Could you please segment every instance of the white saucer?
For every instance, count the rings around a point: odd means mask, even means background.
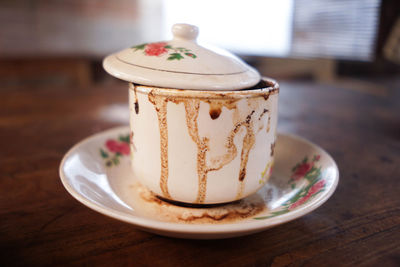
[[[71,195],[86,206],[103,214],[134,225],[142,230],[173,237],[203,239],[225,238],[250,234],[262,231],[266,229],[298,218],[312,211],[324,203],[334,192],[339,180],[339,172],[336,164],[329,154],[319,147],[297,136],[279,133],[275,153],[275,164],[272,176],[268,183],[257,193],[241,201],[220,206],[201,208],[177,206],[158,199],[137,182],[133,177],[129,162],[129,157],[124,149],[125,144],[129,139],[129,127],[120,127],[105,131],[87,138],[76,145],[65,155],[60,166],[60,174],[63,185]]]

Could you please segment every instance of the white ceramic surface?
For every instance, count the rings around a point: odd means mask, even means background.
[[[254,69],[232,54],[224,50],[216,48],[200,46],[196,41],[198,30],[196,26],[185,24],[175,24],[172,29],[174,36],[173,40],[160,42],[137,45],[106,57],[103,63],[105,70],[110,74],[120,79],[138,84],[171,88],[199,90],[234,90],[252,87],[260,81],[260,74]]]
[[[241,199],[255,192],[267,182],[272,169],[278,110],[278,83],[265,77],[264,84],[260,89],[223,92],[215,91],[181,90],[151,87],[131,84],[129,95],[132,144],[132,166],[134,174],[141,183],[158,195],[168,199],[188,203],[208,204],[225,203]]]
[[[270,181],[258,192],[238,202],[214,207],[200,208],[180,207],[158,200],[133,178],[130,166],[129,153],[126,149],[129,142],[129,127],[119,127],[102,132],[86,139],[74,146],[64,157],[60,166],[60,175],[63,185],[72,196],[85,205],[103,214],[134,225],[139,229],[163,235],[184,238],[206,239],[225,238],[255,233],[300,217],[312,211],[324,203],[334,192],[339,180],[339,175],[337,167],[330,155],[319,147],[301,138],[291,135],[279,134],[277,139],[275,167]]]

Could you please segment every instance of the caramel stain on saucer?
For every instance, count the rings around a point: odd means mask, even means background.
[[[246,131],[243,141],[240,159],[240,169],[238,174],[239,186],[236,199],[240,199],[243,195],[245,183],[246,171],[249,154],[255,143],[254,120],[254,114],[256,109],[258,109],[259,101],[253,101],[245,99],[251,111],[242,120],[238,110],[238,102],[243,99],[237,98],[216,99],[196,98],[189,98],[180,96],[166,95],[157,95],[152,89],[148,95],[149,101],[154,105],[158,119],[160,135],[161,165],[160,186],[163,196],[168,199],[172,199],[168,190],[168,138],[167,105],[169,101],[175,104],[183,104],[185,109],[188,132],[191,138],[197,147],[197,159],[198,191],[195,203],[204,203],[206,197],[207,185],[207,176],[210,171],[216,171],[228,164],[237,156],[237,148],[233,141],[240,128],[244,127]],[[208,137],[202,137],[199,135],[198,122],[199,111],[201,102],[208,103],[210,108],[209,114],[212,120],[219,119],[223,109],[234,110],[233,119],[233,128],[230,132],[226,140],[225,145],[226,150],[224,154],[209,159],[207,164],[207,155],[210,150]],[[270,92],[261,96],[264,100],[268,100]],[[258,117],[259,120],[269,110],[265,109]]]
[[[237,201],[225,204],[193,205],[186,204],[182,205],[179,203],[161,199],[145,187],[139,183],[137,183],[131,187],[134,193],[138,195],[138,199],[140,205],[147,214],[147,216],[154,217],[165,221],[183,223],[208,223],[217,224],[230,223],[252,217],[266,210],[266,206],[264,200],[259,196],[253,196]]]

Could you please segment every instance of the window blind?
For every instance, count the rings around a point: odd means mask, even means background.
[[[378,25],[380,1],[376,0],[295,0],[294,4],[292,45],[291,52],[292,56],[311,57],[329,57],[341,59],[368,61],[373,59]]]

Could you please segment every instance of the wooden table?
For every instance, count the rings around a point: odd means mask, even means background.
[[[106,217],[85,207],[71,197],[64,189],[59,178],[58,169],[61,158],[70,147],[85,137],[108,128],[127,123],[127,90],[125,84],[117,83],[84,90],[46,88],[36,89],[0,90],[0,266],[21,265],[27,266],[46,265],[75,265],[104,266],[139,265],[203,266],[218,265],[282,266],[287,265],[336,266],[340,265],[399,266],[400,262],[400,123],[399,116],[400,84],[398,80],[384,85],[386,91],[374,95],[363,91],[350,90],[338,85],[320,85],[307,82],[293,83],[281,82],[279,130],[298,134],[318,144],[327,150],[337,162],[340,170],[340,182],[336,192],[326,203],[315,211],[301,218],[254,235],[231,239],[202,241],[174,239],[155,235],[137,230],[131,225]]]

